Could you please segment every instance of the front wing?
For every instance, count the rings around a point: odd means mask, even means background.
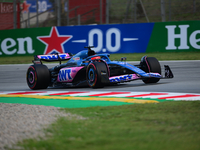
[[[142,76],[138,74],[129,74],[117,76],[109,77],[109,81],[112,83],[128,82],[135,80],[141,79],[154,78],[166,79],[173,78],[174,76],[169,66],[167,65],[163,66],[165,67],[165,75],[164,77],[158,73],[146,73],[146,75],[144,76]]]

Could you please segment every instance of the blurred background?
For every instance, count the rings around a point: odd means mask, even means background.
[[[0,0],[0,30],[22,28],[44,27],[57,26],[79,25],[94,24],[108,24],[131,23],[161,22],[177,21],[200,20],[200,0]]]

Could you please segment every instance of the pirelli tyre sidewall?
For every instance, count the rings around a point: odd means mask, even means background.
[[[86,72],[86,79],[89,86],[93,88],[97,88],[104,87],[105,83],[109,81],[108,74],[108,70],[106,64],[103,62],[94,62],[90,63],[87,67]]]
[[[28,68],[26,76],[26,80],[29,87],[29,88],[34,90],[39,89],[46,89],[48,87],[50,80],[50,74],[48,69],[47,66],[39,64],[35,65],[32,65]]]

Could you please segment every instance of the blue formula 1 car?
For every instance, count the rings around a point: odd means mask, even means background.
[[[33,65],[28,68],[26,78],[29,88],[34,90],[39,89],[45,89],[49,86],[73,86],[88,85],[93,88],[103,87],[106,85],[119,83],[124,82],[128,82],[140,79],[146,84],[151,83],[157,83],[161,79],[169,78],[173,78],[173,74],[169,67],[170,66],[165,65],[165,74],[164,78],[161,74],[161,68],[160,64],[156,58],[152,57],[143,56],[139,65],[132,65],[126,62],[126,58],[121,58],[121,61],[111,61],[109,58],[110,54],[96,54],[91,48],[93,47],[84,47],[89,50],[85,50],[81,51],[74,56],[69,53],[56,54],[42,55],[34,55]],[[47,66],[42,64],[42,61],[59,61],[60,64],[52,68],[48,68]],[[61,64],[61,61],[64,61],[69,60],[65,63]]]

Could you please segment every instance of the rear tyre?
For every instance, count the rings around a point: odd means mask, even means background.
[[[150,72],[154,73],[158,73],[161,74],[161,67],[159,62],[156,58],[152,57],[147,57],[143,58],[146,59],[140,63],[142,64],[140,64],[142,68],[141,69],[148,73]],[[147,79],[143,79],[143,82],[147,84],[150,83],[156,83],[161,79],[157,78],[151,78]]]
[[[48,87],[50,80],[50,74],[48,69],[47,66],[39,64],[37,65],[32,65],[28,68],[26,76],[27,83],[30,89],[34,90],[41,89],[46,89]]]
[[[104,87],[105,83],[109,81],[108,74],[108,70],[106,64],[102,62],[93,62],[89,64],[86,71],[86,79],[89,86],[93,88],[97,88]]]

